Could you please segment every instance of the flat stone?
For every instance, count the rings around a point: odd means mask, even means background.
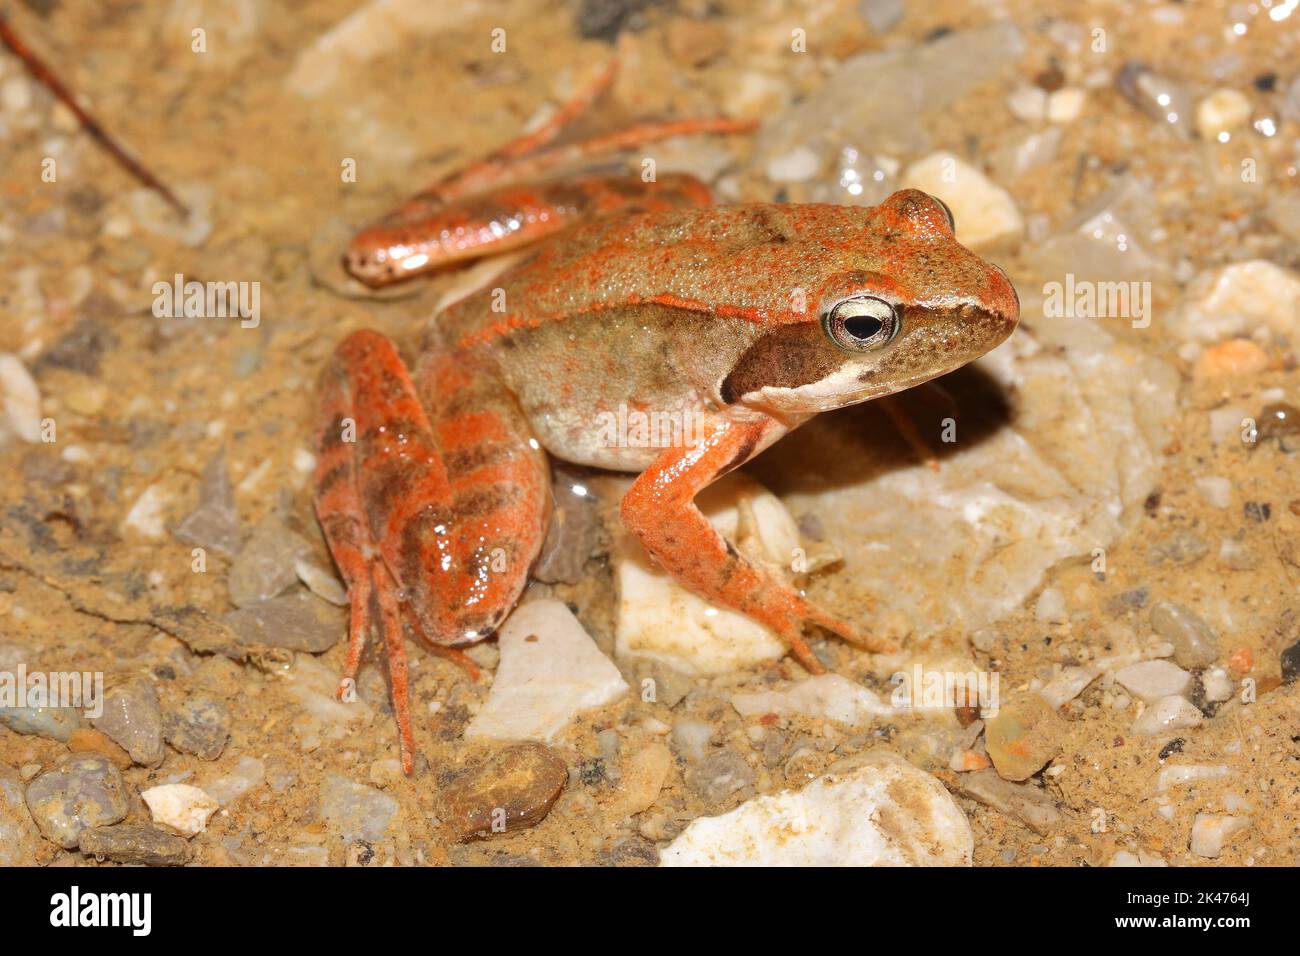
[[[184,517],[175,530],[176,537],[183,542],[212,550],[229,557],[237,553],[242,535],[241,525],[229,479],[224,449],[209,459],[200,478],[198,506]]]
[[[688,787],[710,805],[718,804],[752,784],[754,779],[754,771],[740,754],[732,750],[719,750],[704,757],[688,769],[685,777]]]
[[[256,526],[232,563],[227,580],[230,602],[241,609],[278,596],[295,584],[298,578],[296,562],[311,551],[309,543],[301,536],[288,529],[277,518],[272,517],[262,521]]]
[[[1132,664],[1115,672],[1115,680],[1136,696],[1149,703],[1170,696],[1185,696],[1191,688],[1193,675],[1167,660],[1149,660]]]
[[[1149,705],[1135,720],[1132,730],[1133,734],[1146,735],[1155,735],[1200,726],[1203,721],[1203,716],[1197,708],[1182,696],[1169,696],[1157,700]]]
[[[568,779],[568,770],[563,760],[553,751],[541,744],[529,742],[509,747],[496,753],[475,769],[450,783],[443,794],[444,811],[442,817],[459,842],[533,826],[546,816]]]
[[[801,789],[756,798],[721,816],[697,818],[660,854],[662,866],[971,866],[973,839],[970,826],[960,808],[938,780],[892,755],[882,754],[847,762],[845,767],[815,779]]]
[[[1065,822],[1065,818],[1053,800],[1039,788],[1029,784],[1015,783],[1003,779],[994,770],[982,770],[977,772],[960,774],[957,779],[958,785],[965,794],[1022,823],[1036,832],[1045,835],[1056,830]]]
[[[1234,835],[1249,828],[1252,822],[1250,818],[1202,813],[1196,813],[1190,833],[1189,847],[1194,854],[1203,858],[1215,859],[1220,856],[1225,846]]]
[[[73,708],[33,707],[0,707],[0,723],[16,733],[39,736],[66,743],[73,733],[83,725],[81,713]]]
[[[165,734],[167,742],[180,752],[193,754],[205,760],[215,760],[221,755],[229,738],[231,718],[229,711],[224,702],[215,698],[196,695],[187,698],[174,710],[168,712],[165,718]]]
[[[44,837],[66,849],[76,848],[82,831],[90,828],[109,825],[123,820],[128,810],[127,793],[120,773],[106,757],[92,754],[66,755],[52,768],[37,777],[28,785],[25,798],[28,809]]]
[[[150,811],[153,821],[169,827],[187,836],[192,836],[204,831],[209,818],[220,808],[217,802],[201,788],[185,784],[164,784],[141,791],[141,796]]]
[[[824,674],[799,681],[784,690],[732,694],[732,706],[743,716],[757,716],[767,714],[803,716],[828,719],[857,728],[867,726],[876,718],[894,715],[894,708],[882,702],[872,691],[841,675],[835,674]]]
[[[148,679],[138,678],[111,689],[106,693],[102,715],[90,721],[94,727],[109,736],[129,754],[135,763],[148,767],[158,767],[164,759],[162,716],[155,688]]]
[[[263,645],[310,653],[321,653],[336,644],[346,633],[346,617],[340,609],[323,601],[305,590],[252,604],[229,613],[224,619],[244,645]]]
[[[1195,670],[1211,666],[1221,654],[1218,638],[1208,624],[1197,614],[1183,605],[1171,602],[1162,602],[1152,607],[1151,620],[1154,631],[1174,646],[1174,660],[1183,667]]]
[[[561,601],[548,599],[525,603],[515,610],[500,629],[498,643],[501,658],[487,702],[466,728],[465,737],[549,741],[581,711],[607,704],[625,695],[630,690],[613,663],[601,652],[566,605]]]
[[[69,751],[75,753],[96,753],[106,757],[120,770],[125,770],[134,764],[131,756],[108,735],[94,728],[81,728],[74,732],[67,742]]]
[[[996,715],[985,718],[985,738],[987,752],[999,775],[1008,780],[1019,781],[1032,776],[1060,752],[1062,738],[1066,729],[1065,722],[1045,700],[1036,693],[1017,695],[1001,706]]]
[[[185,864],[189,856],[189,846],[184,838],[151,826],[121,824],[117,826],[83,830],[80,836],[79,849],[88,855],[120,863],[153,866],[172,866]]]
[[[370,843],[379,842],[387,837],[390,823],[398,808],[397,800],[372,787],[355,782],[338,774],[329,774],[323,784],[320,802],[322,816],[339,835],[345,844],[363,841]]]

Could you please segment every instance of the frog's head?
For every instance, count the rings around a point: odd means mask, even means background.
[[[861,243],[841,235],[830,237],[828,260],[833,263],[833,275],[820,287],[816,315],[776,327],[757,338],[739,358],[722,384],[722,398],[775,412],[799,414],[829,410],[897,392],[963,366],[1006,340],[1019,318],[1019,299],[1005,272],[962,247],[954,238],[954,224],[945,204],[922,192],[909,188],[895,193],[879,206],[860,211],[868,220],[855,223],[870,239]]]

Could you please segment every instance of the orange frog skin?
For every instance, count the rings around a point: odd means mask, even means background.
[[[639,474],[621,503],[621,520],[678,582],[711,602],[740,611],[779,634],[807,670],[823,672],[802,635],[805,624],[817,625],[873,652],[894,648],[818,607],[731,548],[692,502],[700,491],[821,411],[896,393],[967,364],[1008,338],[1018,321],[1018,296],[1004,273],[958,244],[945,206],[922,192],[903,189],[877,207],[759,204],[627,211],[571,226],[539,243],[494,284],[454,304],[427,328],[411,373],[391,341],[375,332],[357,331],[341,343],[324,375],[318,435],[316,510],[335,559],[348,585],[353,621],[345,678],[354,678],[368,632],[377,620],[385,642],[404,769],[413,772],[415,748],[409,715],[403,621],[431,647],[448,654],[493,632],[517,602],[545,537],[551,509],[548,453],[569,462]],[[621,408],[676,413],[697,422],[695,440],[671,447],[619,447],[601,425]]]

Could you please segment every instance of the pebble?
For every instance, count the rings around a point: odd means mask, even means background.
[[[821,165],[821,157],[811,148],[804,146],[798,146],[788,152],[768,159],[765,171],[769,180],[780,183],[792,183],[805,182],[817,175]]]
[[[152,683],[144,678],[135,678],[106,692],[102,716],[91,720],[93,726],[110,737],[128,753],[133,761],[141,766],[154,767],[160,766],[164,758],[162,716],[156,691]]]
[[[1192,824],[1190,839],[1190,849],[1194,854],[1203,858],[1214,859],[1218,858],[1227,842],[1237,833],[1250,828],[1252,820],[1248,817],[1240,817],[1202,813],[1197,813]]]
[[[1219,476],[1200,476],[1195,481],[1195,487],[1207,504],[1217,508],[1228,508],[1231,498],[1231,484],[1226,478]]]
[[[974,167],[950,153],[935,152],[911,164],[902,175],[902,185],[919,189],[943,200],[951,210],[955,221],[958,240],[969,248],[979,248],[1017,236],[1023,231],[1024,221],[1010,194]]]
[[[1159,122],[1167,124],[1183,137],[1190,138],[1193,120],[1193,101],[1191,95],[1182,83],[1152,71],[1146,64],[1138,61],[1130,61],[1124,65],[1116,76],[1116,87],[1127,100],[1140,110]]]
[[[547,599],[523,603],[509,617],[499,631],[500,662],[486,703],[466,728],[466,737],[548,741],[568,725],[577,713],[615,701],[630,691],[616,667],[599,649],[567,606],[559,600]]]
[[[1132,733],[1140,735],[1155,735],[1200,726],[1203,721],[1203,717],[1199,710],[1185,698],[1181,696],[1169,696],[1154,701],[1137,717],[1132,728]]]
[[[673,757],[668,747],[656,741],[643,745],[623,762],[620,775],[619,790],[612,805],[612,815],[617,819],[645,812],[656,802],[673,766]]]
[[[1004,814],[1020,821],[1037,833],[1046,835],[1059,827],[1065,822],[1065,818],[1052,799],[1041,789],[1030,784],[1015,783],[1005,780],[992,770],[961,774],[956,783],[966,795],[983,803]]]
[[[124,864],[151,866],[171,866],[184,864],[189,856],[189,845],[185,839],[163,830],[145,825],[122,824],[85,830],[80,835],[79,850],[91,856]]]
[[[1035,616],[1037,620],[1049,623],[1059,623],[1067,620],[1065,598],[1060,590],[1053,588],[1045,588],[1040,594],[1035,603]]]
[[[1193,377],[1200,382],[1221,377],[1255,375],[1269,368],[1272,363],[1267,353],[1251,339],[1237,338],[1214,345],[1206,349],[1197,359],[1193,369]]]
[[[0,353],[0,448],[8,443],[12,436],[26,442],[37,443],[41,438],[41,398],[38,386],[20,359],[11,353]]]
[[[725,814],[696,819],[661,852],[662,866],[970,866],[974,842],[969,823],[951,796],[937,779],[892,755],[882,754],[847,762],[799,789],[758,797]]]
[[[1100,667],[1072,665],[1064,668],[1039,690],[1038,693],[1054,710],[1074,699],[1103,672]]]
[[[322,788],[320,802],[321,815],[339,835],[343,843],[350,844],[360,840],[371,844],[387,838],[390,824],[398,809],[398,801],[373,787],[355,782],[335,772],[326,776]]]
[[[585,474],[573,467],[555,462],[552,475],[553,513],[542,548],[532,571],[532,577],[543,582],[576,584],[583,580],[588,559],[599,550],[603,529],[600,513],[600,502],[591,490]]]
[[[158,482],[148,486],[138,495],[121,524],[121,529],[124,535],[131,535],[150,541],[162,540],[166,532],[166,520],[173,496]]]
[[[225,616],[225,621],[244,645],[263,645],[310,653],[321,653],[336,644],[346,632],[345,616],[341,610],[304,591],[300,591],[241,607]]]
[[[174,534],[182,542],[210,549],[230,558],[238,551],[242,537],[242,530],[229,478],[224,449],[208,460],[201,475],[198,493],[199,502],[196,508],[182,519]]]
[[[1065,124],[1073,121],[1081,115],[1088,95],[1085,90],[1072,87],[1067,87],[1051,93],[1048,97],[1046,109],[1046,117],[1049,122],[1056,124]]]
[[[204,784],[204,790],[222,806],[229,806],[245,794],[264,783],[266,779],[266,769],[262,760],[246,755],[239,758],[229,772],[215,778]]]
[[[1260,329],[1269,329],[1294,341],[1300,330],[1300,276],[1267,260],[1257,259],[1234,263],[1200,274],[1190,283],[1184,300],[1171,327],[1172,333],[1182,339],[1216,342],[1232,336],[1248,335]]]
[[[83,727],[81,712],[74,708],[30,707],[0,707],[0,723],[19,734],[34,735],[66,743],[78,728]]]
[[[179,707],[167,713],[164,723],[166,741],[182,753],[193,754],[205,760],[215,760],[221,755],[229,738],[231,718],[228,708],[221,700],[211,697],[196,695],[185,699]]]
[[[294,571],[299,579],[311,592],[331,604],[342,607],[350,605],[347,591],[333,573],[323,568],[308,557],[303,556],[294,561]]]
[[[1166,660],[1147,660],[1130,665],[1115,672],[1114,679],[1135,695],[1148,703],[1171,696],[1186,696],[1192,685],[1192,676],[1189,672]]]
[[[1016,696],[1001,706],[997,714],[985,718],[985,741],[988,754],[999,775],[1007,780],[1020,781],[1032,776],[1061,751],[1061,738],[1066,730],[1065,722],[1048,702],[1036,693],[1024,693]]]
[[[1280,661],[1282,682],[1285,686],[1294,683],[1300,678],[1300,641],[1296,641],[1282,651]]]
[[[113,740],[101,731],[90,728],[80,728],[72,734],[67,743],[69,751],[76,753],[96,753],[106,757],[120,770],[125,770],[133,764],[131,756]]]
[[[1162,769],[1157,777],[1156,792],[1164,792],[1172,787],[1185,785],[1204,780],[1224,778],[1230,775],[1230,769],[1225,765],[1182,764],[1169,766]]]
[[[73,754],[62,757],[55,766],[34,779],[27,787],[25,798],[28,809],[44,837],[66,849],[76,848],[82,831],[90,828],[114,824],[125,818],[128,809],[127,792],[120,773],[107,758],[92,754]]]
[[[310,553],[310,545],[304,538],[289,529],[277,518],[271,517],[258,523],[231,564],[227,580],[230,602],[240,609],[277,597],[295,584],[298,578],[295,562]]]
[[[1250,100],[1237,90],[1223,88],[1217,90],[1205,97],[1197,104],[1196,115],[1196,127],[1201,136],[1206,139],[1218,139],[1221,134],[1234,132],[1244,126],[1250,119],[1252,111]]]
[[[736,793],[752,785],[755,773],[743,756],[732,750],[723,749],[713,752],[689,767],[685,775],[686,785],[710,805],[722,803]]]
[[[895,711],[893,707],[881,701],[876,694],[859,684],[838,674],[829,673],[800,680],[786,689],[732,694],[732,706],[743,716],[759,716],[767,714],[796,715],[833,720],[857,728],[866,727],[877,717],[894,715]]]
[[[565,762],[553,751],[540,743],[530,742],[509,747],[497,752],[475,769],[451,782],[443,792],[443,820],[451,829],[458,842],[531,827],[542,820],[550,810],[569,777]]]
[[[1115,853],[1106,866],[1111,867],[1168,867],[1167,862],[1157,855],[1140,849],[1137,854],[1124,850]]]
[[[674,750],[690,763],[702,760],[716,729],[713,724],[704,721],[687,718],[676,721],[672,726],[670,740]]]
[[[1220,703],[1226,701],[1233,695],[1234,684],[1223,667],[1214,667],[1204,672],[1201,677],[1203,689],[1207,702]]]
[[[209,819],[219,808],[219,804],[204,790],[191,785],[174,783],[159,785],[142,791],[141,796],[148,808],[154,822],[167,826],[188,837],[204,831]]]

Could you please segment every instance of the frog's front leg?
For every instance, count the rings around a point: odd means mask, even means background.
[[[789,646],[803,666],[815,675],[825,672],[802,637],[802,624],[806,622],[821,626],[862,647],[879,653],[897,649],[888,641],[859,634],[853,626],[812,603],[740,555],[717,532],[693,502],[697,494],[716,479],[744,463],[787,431],[785,424],[756,411],[732,409],[715,419],[703,438],[695,444],[667,449],[639,476],[622,500],[621,513],[624,523],[651,555],[678,581],[707,600],[739,611],[774,630]]]
[[[350,641],[340,694],[355,677],[369,632],[377,626],[384,644],[405,773],[413,772],[415,747],[411,723],[403,626],[409,624],[431,649],[476,672],[454,645],[478,640],[495,628],[517,600],[542,541],[549,505],[549,476],[544,458],[512,398],[468,358],[435,351],[422,363],[418,389],[392,342],[378,333],[360,330],[341,342],[325,372],[321,399],[315,503],[322,529],[347,586],[351,607]]]

